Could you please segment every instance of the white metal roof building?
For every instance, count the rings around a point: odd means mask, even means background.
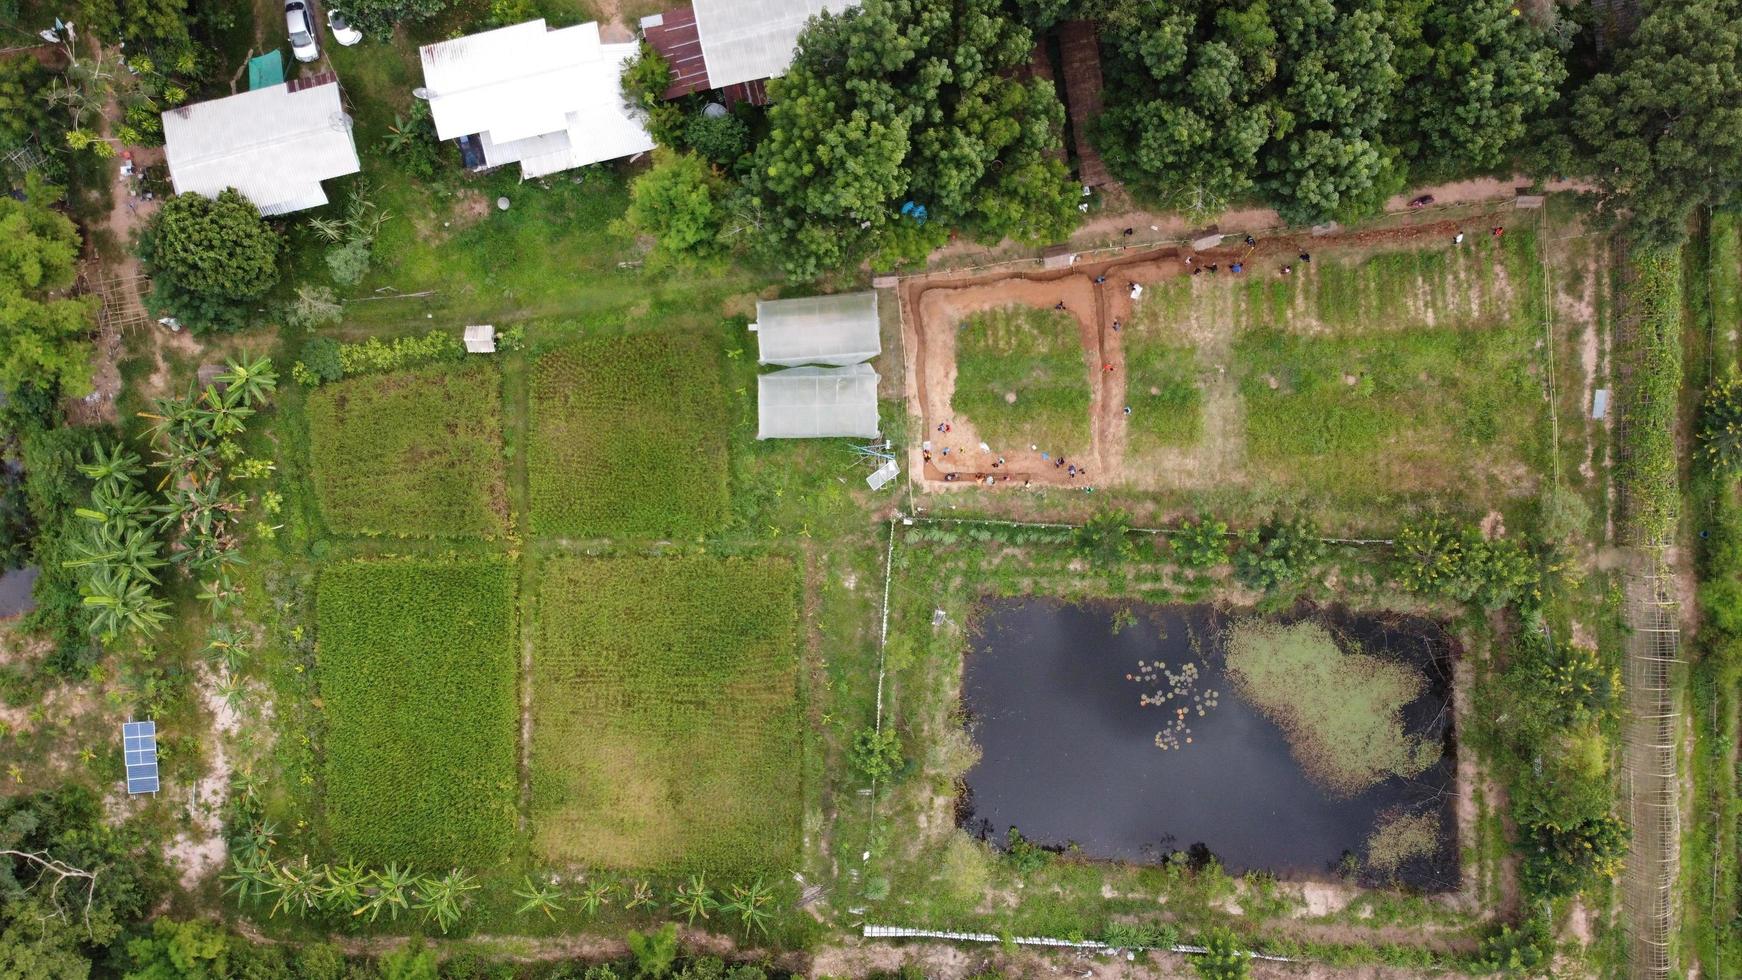
[[[824,11],[835,13],[857,6],[861,0],[693,0],[693,9],[709,83],[715,88],[783,75],[790,64],[801,29],[812,16]]]
[[[426,89],[438,137],[443,140],[478,135],[487,168],[518,162],[525,179],[648,151],[655,144],[642,125],[625,107],[621,86],[622,68],[638,51],[635,43],[604,44],[596,22],[551,31],[540,19],[424,46],[420,51]]]
[[[759,375],[759,438],[874,437],[879,431],[877,396],[878,375],[870,365],[861,363],[845,367],[796,367]]]
[[[166,160],[175,192],[214,196],[233,186],[259,208],[262,215],[278,215],[320,206],[329,201],[320,181],[358,172],[360,165],[352,137],[352,121],[344,111],[336,75],[324,74],[176,108],[162,114]]]
[[[758,338],[760,363],[791,366],[808,364],[849,365],[868,360],[881,352],[881,333],[875,291],[758,302],[755,329]]]

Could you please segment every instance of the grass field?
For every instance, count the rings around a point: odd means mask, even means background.
[[[720,526],[727,513],[727,442],[729,426],[719,346],[711,338],[692,334],[642,334],[584,341],[540,356],[531,371],[528,477],[532,530],[539,535],[599,536],[612,535],[694,537]]]
[[[388,534],[419,537],[501,536],[509,529],[502,432],[501,379],[494,364],[460,368],[446,367],[352,379],[318,389],[307,398],[312,478],[325,520],[333,531],[344,534]]]
[[[538,601],[534,659],[533,819],[536,850],[547,861],[617,869],[698,870],[728,874],[779,872],[797,861],[800,835],[800,721],[796,686],[797,570],[784,559],[681,558],[556,559],[545,563]]]
[[[1198,442],[1203,430],[1203,395],[1197,380],[1196,350],[1189,345],[1145,339],[1131,344],[1126,353],[1127,404],[1134,410],[1128,420],[1128,440],[1131,451],[1140,454],[1157,448],[1186,446]]]
[[[982,439],[996,446],[1039,445],[1056,453],[1080,453],[1088,448],[1090,437],[1090,403],[1089,372],[1075,320],[1067,313],[1014,306],[973,315],[960,326],[957,338],[957,380],[951,406],[973,423]]]
[[[448,561],[404,559],[350,561],[329,566],[320,574],[316,616],[319,683],[326,718],[325,807],[332,844],[338,855],[373,864],[395,861],[435,872],[453,867],[483,868],[507,854],[516,830],[518,705],[514,628],[515,591],[513,566],[499,557]]]

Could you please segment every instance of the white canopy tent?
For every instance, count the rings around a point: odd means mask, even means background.
[[[881,332],[875,291],[856,293],[758,302],[756,330],[759,346],[759,363],[788,366],[815,364],[842,366],[857,364],[881,353]]]
[[[640,122],[625,108],[620,79],[623,67],[639,48],[635,43],[602,44],[598,24],[591,22],[553,31],[540,19],[424,46],[420,52],[427,94],[438,137],[443,140],[478,135],[487,168],[519,162],[524,180],[650,150],[654,143]]]
[[[177,108],[162,113],[166,161],[175,191],[214,197],[227,188],[235,188],[266,216],[290,213],[329,203],[320,181],[360,171],[360,164],[336,76],[327,73]]]
[[[844,367],[795,367],[760,375],[759,380],[759,438],[874,437],[879,431],[877,396],[878,375],[870,365],[862,363]]]

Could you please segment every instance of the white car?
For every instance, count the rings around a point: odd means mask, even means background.
[[[288,33],[295,59],[300,62],[312,62],[318,59],[320,55],[312,14],[305,0],[286,0],[285,11]]]
[[[328,26],[336,42],[342,46],[354,46],[364,38],[362,32],[351,25],[340,11],[328,8]]]

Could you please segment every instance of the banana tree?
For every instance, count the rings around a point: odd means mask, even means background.
[[[123,488],[132,483],[133,479],[144,472],[140,458],[120,443],[106,446],[100,443],[92,448],[90,463],[79,463],[77,468],[80,473],[98,483],[100,487]]]
[[[114,640],[126,628],[136,629],[145,634],[153,634],[161,630],[168,618],[166,611],[168,602],[153,595],[145,582],[128,580],[110,568],[100,567],[83,585],[83,605],[92,609],[91,631],[106,642]]]
[[[554,912],[563,911],[563,906],[559,904],[563,893],[552,883],[534,883],[530,876],[526,876],[521,887],[513,892],[514,896],[523,900],[516,910],[517,915],[539,910],[554,921]]]
[[[719,903],[712,896],[706,882],[704,875],[693,875],[687,882],[679,886],[671,906],[672,913],[684,916],[688,924],[693,926],[698,918],[708,920],[711,911],[719,909]]]
[[[325,868],[321,902],[324,909],[330,912],[348,912],[354,914],[361,910],[366,902],[365,889],[371,877],[370,873],[353,860],[341,865],[330,865]]]
[[[444,934],[460,919],[462,910],[462,900],[465,894],[476,890],[480,887],[473,877],[456,869],[439,878],[426,877],[418,879],[413,907],[422,912],[424,922],[436,922]]]
[[[385,869],[375,872],[371,883],[366,889],[367,900],[352,912],[353,916],[367,914],[370,921],[375,921],[383,910],[387,911],[392,919],[396,920],[399,912],[407,908],[410,895],[416,879],[408,868],[402,868],[395,863],[390,863]]]
[[[227,360],[227,370],[217,376],[217,380],[226,385],[225,398],[233,398],[244,407],[251,408],[265,402],[277,386],[277,377],[269,357],[261,357],[251,360]]]

